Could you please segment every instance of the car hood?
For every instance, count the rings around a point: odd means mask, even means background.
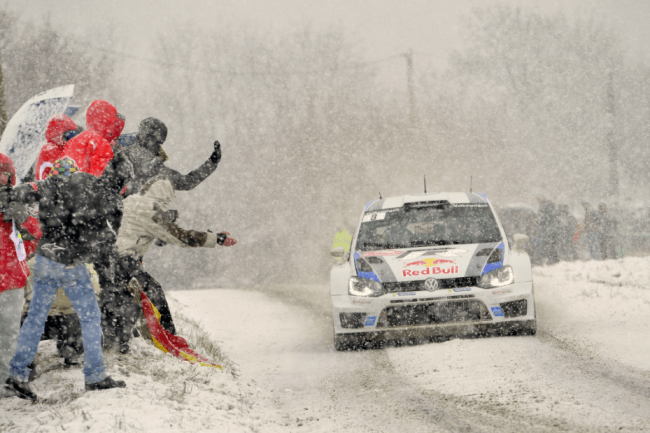
[[[422,280],[432,277],[439,279],[471,277],[476,277],[497,268],[502,267],[505,250],[502,242],[488,243],[388,250],[381,250],[366,252],[359,251],[354,253],[354,262],[359,277],[366,278],[381,282],[402,282]],[[487,263],[488,258],[497,249],[501,249],[500,260],[493,263]]]

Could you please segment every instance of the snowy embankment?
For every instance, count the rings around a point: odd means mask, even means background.
[[[44,341],[40,343],[36,364],[37,377],[31,386],[41,400],[35,404],[16,398],[0,399],[0,432],[27,431],[85,431],[100,432],[129,431],[213,431],[248,432],[256,430],[256,422],[248,412],[252,403],[250,396],[237,380],[236,367],[207,336],[196,322],[176,313],[175,317],[179,335],[184,336],[192,348],[224,367],[223,371],[213,368],[196,366],[164,353],[141,338],[131,340],[132,354],[125,355],[104,351],[104,358],[108,375],[126,381],[128,388],[104,391],[85,392],[81,367],[64,368],[63,359],[58,358],[54,341]]]
[[[631,257],[616,261],[566,262],[534,269],[534,287],[537,306],[538,332],[537,337],[511,337],[453,340],[440,344],[388,349],[389,357],[404,379],[436,398],[467,410],[487,415],[486,420],[495,416],[501,421],[507,420],[529,429],[581,431],[649,431],[650,427],[650,388],[648,382],[650,376],[650,258]]]
[[[650,339],[648,335],[650,328],[650,257],[629,257],[622,260],[616,260],[564,263],[550,267],[536,268],[534,275],[536,294],[544,321],[543,325],[556,337],[585,351],[643,371],[650,371]]]

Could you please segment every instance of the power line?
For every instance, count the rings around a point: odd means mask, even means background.
[[[265,75],[286,76],[299,74],[304,75],[318,75],[322,73],[324,69],[329,71],[358,69],[366,67],[370,65],[387,62],[397,58],[401,58],[405,55],[400,53],[378,59],[361,62],[354,62],[327,68],[321,68],[298,70],[294,70],[283,72],[251,71],[245,71],[234,69],[225,69],[207,66],[192,65],[188,65],[175,62],[167,62],[145,57],[135,55],[115,50],[95,46],[85,43],[89,48],[122,58],[127,58],[140,61],[154,65],[189,70],[200,70],[216,74],[238,76],[244,73],[250,75],[258,76]]]
[[[435,54],[422,51],[417,50],[416,52],[414,49],[413,53],[416,54],[432,57],[438,57]]]

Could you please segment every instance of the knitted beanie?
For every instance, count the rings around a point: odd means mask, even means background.
[[[79,171],[79,168],[73,159],[69,157],[64,157],[55,161],[51,169],[49,176],[69,176],[73,173]]]

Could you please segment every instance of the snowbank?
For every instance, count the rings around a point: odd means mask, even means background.
[[[85,392],[81,367],[64,368],[61,358],[57,357],[54,340],[41,342],[37,359],[37,378],[31,386],[42,401],[35,404],[16,398],[0,399],[0,431],[88,431],[96,432],[131,431],[215,431],[248,432],[257,430],[258,422],[250,411],[252,404],[249,392],[243,388],[236,378],[237,374],[233,364],[195,323],[175,314],[179,335],[184,336],[197,351],[224,366],[224,370],[197,366],[165,354],[141,338],[134,339],[131,344],[132,354],[122,355],[111,352],[104,352],[108,375],[126,381],[127,389]]]
[[[546,322],[544,326],[557,337],[583,350],[645,372],[650,370],[650,339],[646,336],[650,325],[650,257],[627,257],[622,260],[575,262],[563,262],[553,266],[534,268],[535,295],[539,305],[539,313]]]

